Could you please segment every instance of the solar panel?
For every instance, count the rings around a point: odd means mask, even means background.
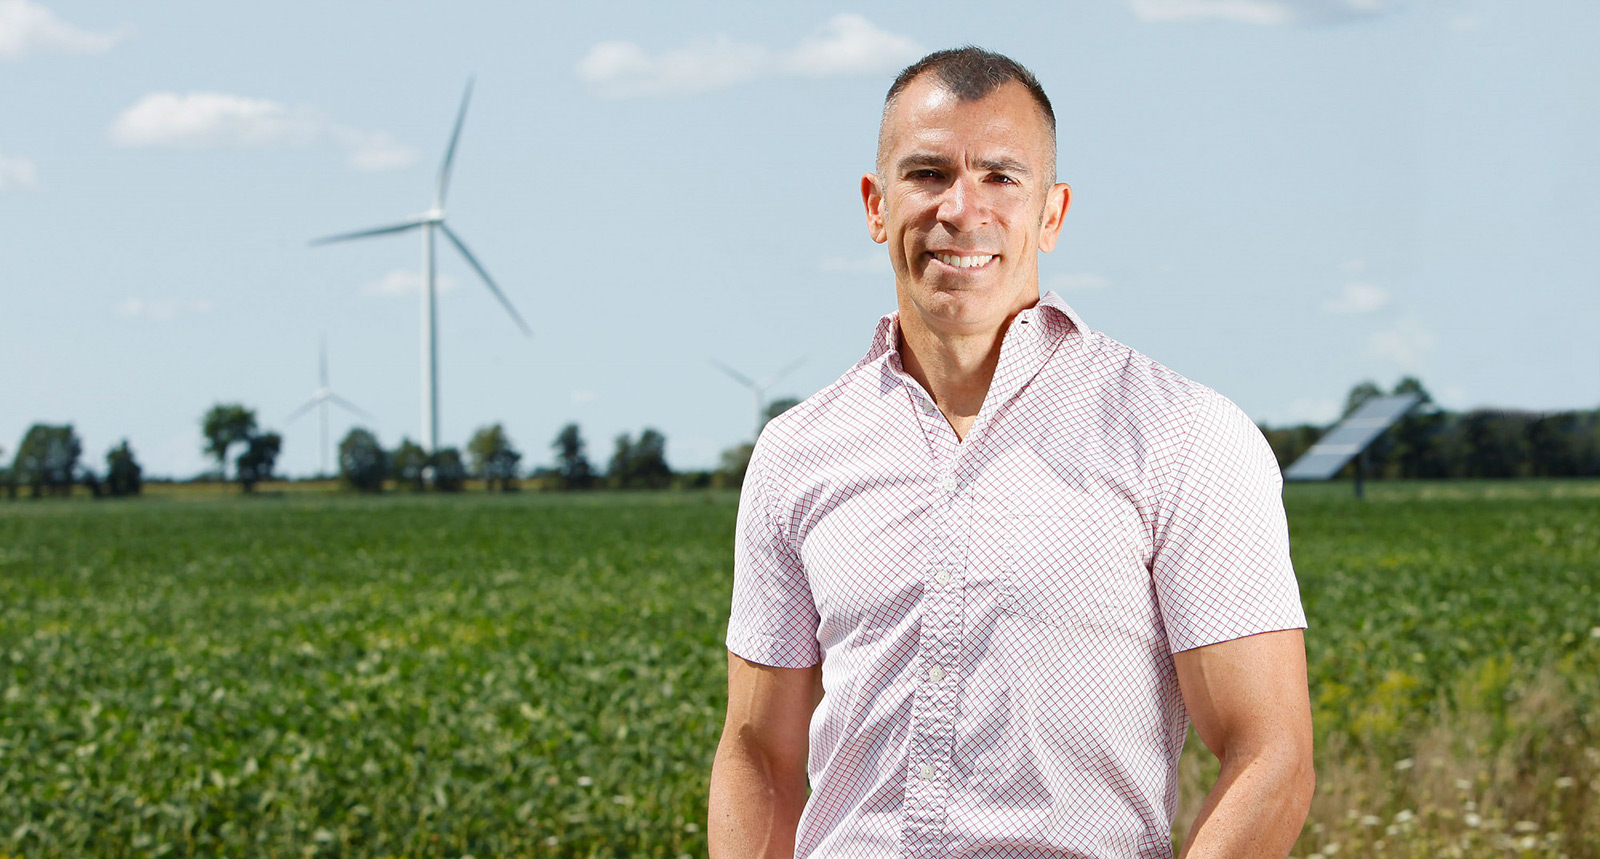
[[[1332,477],[1392,425],[1404,416],[1422,398],[1417,393],[1372,398],[1326,434],[1283,473],[1286,480],[1326,480]]]

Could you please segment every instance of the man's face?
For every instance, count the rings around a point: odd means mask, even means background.
[[[981,100],[964,102],[938,84],[934,75],[923,75],[906,87],[884,122],[878,174],[866,174],[861,183],[872,240],[889,245],[902,319],[914,311],[931,330],[954,334],[990,333],[1038,299],[1038,252],[1053,249],[1070,196],[1066,184],[1053,184],[1054,155],[1050,129],[1024,86],[1007,82]]]

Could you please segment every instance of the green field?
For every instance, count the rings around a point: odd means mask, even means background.
[[[720,727],[734,496],[723,494],[646,494],[344,497],[303,494],[243,498],[0,503],[0,856],[703,856],[706,774]],[[1600,482],[1376,484],[1360,505],[1340,486],[1291,486],[1288,497],[1294,552],[1312,628],[1308,636],[1319,743],[1319,800],[1296,855],[1600,857]],[[1212,762],[1199,752],[1185,759],[1185,784],[1201,785]]]

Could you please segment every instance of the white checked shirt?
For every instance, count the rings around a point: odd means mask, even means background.
[[[729,650],[751,662],[782,667],[822,666],[825,695],[810,725],[810,797],[798,829],[797,857],[1168,857],[1176,794],[1175,767],[1188,727],[1171,653],[1246,635],[1305,626],[1290,558],[1277,464],[1255,425],[1226,398],[1091,330],[1053,292],[1012,321],[988,395],[966,438],[960,441],[919,384],[903,371],[894,316],[882,319],[867,356],[827,388],[768,424],[752,457],[740,503]]]

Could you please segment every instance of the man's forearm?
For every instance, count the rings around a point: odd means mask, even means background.
[[[1286,752],[1277,755],[1265,754],[1225,761],[1217,778],[1191,828],[1183,859],[1281,859],[1289,854],[1305,822],[1314,788],[1314,775],[1310,760],[1301,754]]]
[[[779,775],[757,746],[733,736],[725,736],[718,749],[711,776],[708,823],[710,855],[714,859],[792,859],[797,825],[805,801],[804,774],[785,776]]]

